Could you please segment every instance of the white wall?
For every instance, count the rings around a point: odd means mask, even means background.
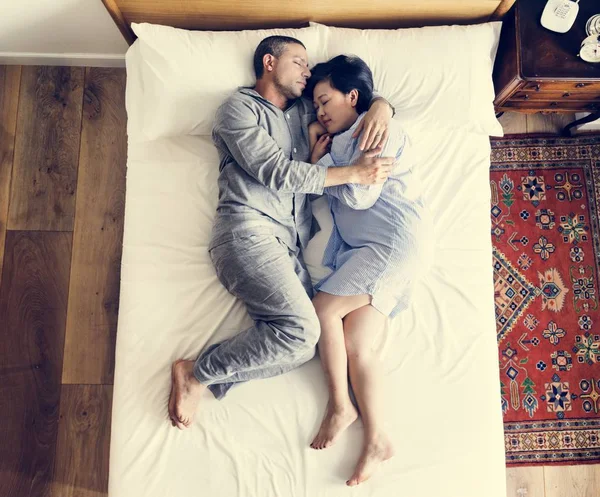
[[[115,66],[124,67],[124,55],[129,47],[100,0],[0,0],[0,64],[76,65],[85,66]]]

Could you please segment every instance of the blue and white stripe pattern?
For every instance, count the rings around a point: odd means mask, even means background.
[[[383,185],[366,186],[351,184],[325,188],[334,222],[334,227],[324,255],[323,264],[334,271],[316,285],[316,290],[342,296],[369,294],[372,298],[371,304],[382,313],[393,317],[408,306],[412,289],[416,280],[430,267],[433,253],[431,240],[432,228],[431,217],[423,201],[421,185],[402,156],[407,142],[406,134],[397,122],[392,120],[390,124],[390,136],[381,156],[396,156],[396,162],[393,173]],[[361,152],[358,146],[358,140],[352,138],[352,134],[365,114],[361,114],[350,129],[333,137],[331,152],[320,159],[319,164],[331,167],[351,164],[357,161]]]

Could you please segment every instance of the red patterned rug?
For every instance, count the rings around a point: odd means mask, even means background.
[[[504,418],[507,466],[600,463],[600,309],[599,298],[600,248],[598,211],[600,198],[600,135],[567,138],[515,136],[492,140],[491,175],[492,204],[491,209],[496,314],[500,364],[502,406]]]

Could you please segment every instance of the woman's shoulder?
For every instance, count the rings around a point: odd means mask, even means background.
[[[389,125],[389,136],[402,139],[406,136],[406,132],[404,128],[400,123],[399,121],[395,119],[391,119]]]
[[[402,125],[397,120],[393,119],[389,122],[388,131],[388,139],[382,155],[387,156],[395,155],[398,158],[403,152],[409,140],[406,132]]]

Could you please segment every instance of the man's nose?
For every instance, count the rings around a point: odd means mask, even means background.
[[[310,70],[307,68],[303,71],[302,75],[307,79],[310,78],[311,74]]]

